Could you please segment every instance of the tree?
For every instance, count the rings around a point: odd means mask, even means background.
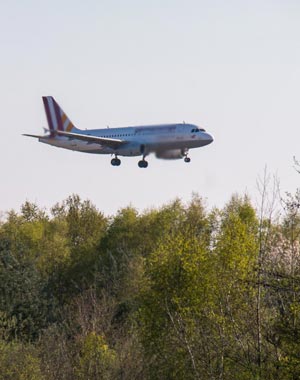
[[[277,373],[280,373],[282,378],[291,380],[298,379],[300,375],[300,346],[299,342],[300,332],[300,306],[299,302],[300,290],[300,246],[299,242],[300,234],[300,193],[298,189],[295,195],[288,194],[284,200],[284,206],[285,214],[282,225],[275,231],[272,245],[269,251],[267,264],[269,288],[269,302],[272,313],[272,325],[270,330],[269,339],[271,343],[276,351],[276,359]]]
[[[56,204],[52,209],[52,214],[54,218],[52,221],[52,228],[62,227],[63,235],[66,240],[67,251],[66,260],[62,261],[55,273],[51,278],[51,291],[57,295],[62,303],[67,299],[89,287],[94,281],[100,254],[98,248],[102,239],[106,233],[107,224],[107,220],[102,213],[98,211],[94,205],[88,200],[82,202],[78,195],[72,195],[60,204]]]
[[[32,346],[28,345],[26,346],[21,344],[15,343],[6,343],[0,340],[0,380],[44,380],[40,367],[40,361],[37,354],[36,350]]]
[[[96,380],[101,379],[106,380],[115,379],[115,374],[114,363],[116,359],[115,352],[109,348],[104,339],[101,335],[98,335],[94,332],[90,332],[84,339],[81,343],[81,346],[79,362],[76,367],[76,371],[75,371],[78,380]]]
[[[26,257],[16,257],[9,249],[0,246],[0,310],[2,314],[1,322],[2,326],[2,337],[6,339],[22,339],[31,341],[39,338],[40,330],[53,321],[55,313],[55,303],[50,295],[46,295],[47,284],[35,266],[33,261]]]
[[[257,235],[258,231],[258,222],[255,211],[247,197],[242,198],[234,196],[222,211],[220,215],[220,224],[213,255],[213,263],[214,267],[213,276],[215,287],[214,313],[216,317],[218,337],[220,350],[219,357],[219,369],[221,378],[238,379],[254,379],[258,371],[255,362],[256,355],[255,340],[255,328],[256,320],[255,307],[256,303],[255,292],[256,283],[255,277],[258,249]]]

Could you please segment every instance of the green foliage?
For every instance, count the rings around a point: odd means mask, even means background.
[[[58,262],[58,270],[51,274],[50,285],[52,291],[56,294],[63,304],[70,296],[80,293],[94,281],[97,264],[99,260],[99,256],[98,247],[103,236],[105,235],[107,226],[107,220],[102,213],[98,211],[94,205],[89,201],[81,201],[80,197],[76,195],[72,195],[60,204],[56,204],[51,210],[54,217],[51,228],[57,231],[60,227],[60,234],[57,239],[57,243],[62,245],[63,251],[63,259]]]
[[[16,343],[12,343],[8,344],[0,340],[0,380],[43,380],[45,379],[41,372],[40,363],[36,350],[31,346],[25,346],[21,344]]]
[[[94,380],[101,379],[105,380],[114,379],[114,370],[116,358],[115,352],[109,348],[102,336],[98,335],[93,331],[86,336],[81,344],[80,355],[79,362],[76,369],[77,379],[80,380]]]
[[[142,325],[142,339],[149,361],[153,363],[150,369],[150,379],[167,378],[194,378],[195,372],[193,368],[189,348],[191,336],[196,329],[196,325],[203,309],[204,303],[208,302],[208,288],[207,275],[209,268],[208,258],[205,251],[198,245],[197,240],[186,239],[183,235],[179,234],[175,237],[171,237],[161,244],[155,252],[147,259],[146,279],[141,296],[141,304],[138,315],[140,321]]]
[[[46,295],[46,284],[34,264],[29,258],[23,257],[16,258],[10,250],[0,249],[0,331],[3,339],[11,339],[15,338],[29,340],[33,340],[37,338],[41,329],[51,322],[53,315],[53,301],[50,297]]]
[[[248,318],[255,318],[252,312],[254,301],[254,289],[248,284],[255,269],[258,246],[256,237],[258,225],[254,210],[247,199],[234,198],[220,216],[217,224],[217,212],[207,216],[201,202],[193,202],[183,216],[180,231],[168,238],[150,255],[146,263],[146,277],[143,288],[139,317],[142,322],[142,339],[149,361],[154,363],[149,375],[151,379],[166,378],[174,379],[193,378],[205,378],[225,376],[234,378],[238,374],[249,380],[253,374],[248,356],[243,358],[240,352],[252,337],[248,322],[243,326],[238,326],[241,343],[233,335],[237,327],[235,322],[241,314]],[[233,366],[233,358],[228,355],[228,349],[238,358]],[[212,226],[217,227],[217,231],[212,230]]]
[[[178,199],[158,209],[153,209],[140,213],[132,207],[122,209],[108,219],[89,201],[83,201],[75,194],[53,207],[50,215],[33,203],[25,202],[19,213],[11,211],[0,225],[0,379],[66,380],[81,379],[170,379],[276,380],[292,380],[300,378],[300,238],[299,193],[286,196],[284,217],[276,223],[267,218],[260,220],[248,197],[234,196],[224,208],[208,211],[202,199],[195,194],[187,206]]]
[[[112,282],[117,281],[120,274],[124,269],[129,261],[130,257],[134,256],[140,239],[138,232],[138,224],[139,220],[137,212],[135,209],[129,207],[125,209],[120,210],[109,226],[106,236],[102,240],[100,250],[103,251],[103,256],[99,259],[101,260],[100,264],[103,276],[107,282],[111,280]]]

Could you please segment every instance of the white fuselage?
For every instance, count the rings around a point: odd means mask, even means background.
[[[203,129],[200,128],[195,125],[182,123],[183,124],[167,124],[147,126],[142,126],[119,128],[113,128],[86,130],[75,130],[74,133],[78,132],[82,135],[93,136],[111,139],[127,140],[125,144],[116,148],[105,146],[98,143],[83,141],[75,138],[71,138],[57,135],[53,137],[49,136],[40,138],[39,141],[58,147],[87,153],[102,154],[114,154],[122,156],[133,156],[146,155],[153,152],[159,156],[161,153],[171,151],[181,151],[182,155],[190,149],[204,146],[209,144],[213,141],[213,137]],[[162,157],[163,158],[180,158],[178,157]]]

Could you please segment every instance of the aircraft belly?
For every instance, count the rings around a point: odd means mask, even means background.
[[[116,151],[117,154],[123,156],[137,156],[141,155],[141,145],[139,144],[134,143],[130,143],[120,148]]]
[[[176,139],[178,140],[166,141],[159,141],[153,142],[149,144],[146,144],[147,148],[152,152],[167,150],[178,149],[189,149],[201,147],[206,145],[209,143],[205,140],[195,139],[196,140]]]
[[[144,146],[146,154],[153,152],[159,152],[167,150],[180,149],[186,149],[195,148],[207,145],[209,142],[199,139],[186,140],[183,136],[176,136],[176,139],[165,136],[160,136],[159,139],[157,137],[138,141],[133,141],[115,150],[109,147],[100,145],[96,143],[92,143],[65,137],[53,138],[40,138],[39,141],[53,146],[80,152],[98,154],[116,154],[122,156],[137,156],[141,155],[141,147]]]
[[[181,149],[189,147],[188,141],[176,141],[172,140],[174,141],[160,141],[154,142],[151,144],[149,144],[149,150],[154,151],[154,152],[158,150],[160,151],[162,150]]]

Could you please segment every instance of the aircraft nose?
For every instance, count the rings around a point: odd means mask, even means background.
[[[205,139],[207,140],[207,144],[209,144],[213,142],[214,141],[214,137],[210,134],[206,132],[205,135]]]

